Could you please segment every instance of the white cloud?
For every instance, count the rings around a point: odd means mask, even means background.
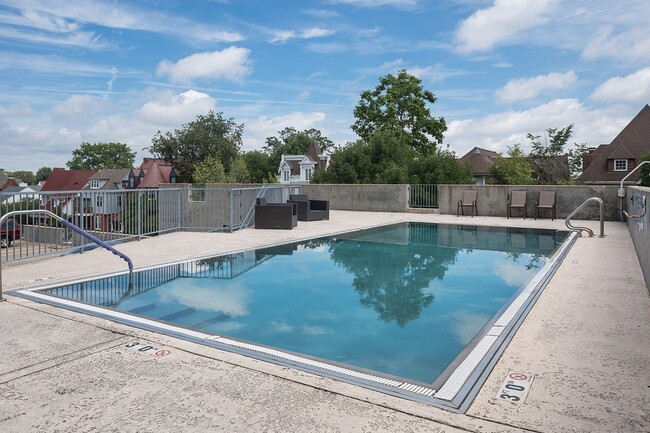
[[[0,106],[0,116],[4,117],[21,116],[27,116],[33,113],[32,109],[30,105],[24,102],[17,102],[19,103],[14,103],[4,106]]]
[[[461,22],[456,32],[457,48],[459,52],[464,53],[487,51],[499,44],[509,42],[520,32],[543,24],[547,21],[546,15],[550,12],[559,0],[495,0],[491,7],[479,10],[465,20]]]
[[[158,76],[168,76],[172,82],[182,84],[188,84],[197,79],[213,80],[222,78],[233,81],[238,82],[242,81],[244,77],[248,75],[252,72],[251,63],[249,59],[250,51],[249,49],[232,46],[221,51],[206,52],[194,54],[184,58],[175,63],[165,60],[158,65],[157,72]]]
[[[284,43],[292,39],[311,39],[323,37],[331,35],[336,31],[317,27],[313,27],[300,30],[301,31],[285,30],[272,31],[270,39],[268,41],[271,43]]]
[[[248,120],[244,120],[245,126],[243,136],[244,150],[260,149],[265,143],[266,138],[277,135],[277,132],[287,127],[293,127],[298,131],[312,128],[321,129],[326,117],[325,113],[321,112],[314,112],[308,113],[298,112],[294,112],[289,114],[272,117],[261,116],[255,119]],[[322,132],[327,136],[326,131]]]
[[[591,95],[591,99],[607,102],[640,103],[647,103],[650,99],[650,67],[646,67],[624,77],[617,76],[609,79],[598,87]]]
[[[183,123],[193,120],[198,114],[207,114],[210,110],[214,110],[216,103],[215,99],[207,94],[193,90],[189,90],[179,94],[174,94],[170,92],[162,92],[155,100],[145,103],[137,112],[138,117],[143,120],[158,125],[164,125],[170,127],[179,126]]]
[[[634,61],[641,61],[646,62],[650,56],[650,27],[644,23],[621,33],[615,34],[614,28],[610,26],[601,28],[582,52],[583,59],[591,60],[602,58],[611,58]]]
[[[408,73],[417,77],[421,79],[426,79],[435,82],[440,81],[448,77],[453,76],[465,75],[469,72],[458,70],[447,69],[441,64],[439,63],[433,66],[421,67],[406,68]]]
[[[506,153],[507,147],[518,143],[522,143],[522,149],[526,152],[530,152],[530,143],[526,137],[526,133],[544,134],[547,128],[564,127],[572,123],[574,124],[574,133],[570,140],[571,145],[575,142],[595,146],[610,142],[630,120],[634,114],[621,113],[620,108],[602,109],[589,109],[576,99],[557,99],[524,111],[514,111],[510,110],[476,119],[455,120],[448,122],[448,130],[445,136],[445,141],[460,157],[475,146]]]
[[[417,6],[419,0],[330,0],[329,3],[337,4],[341,4],[360,7],[364,7],[371,8],[383,6],[392,6],[400,8],[411,8]]]
[[[96,97],[89,95],[72,95],[63,102],[54,106],[51,110],[53,117],[58,120],[75,120],[89,118],[100,112],[103,103]]]
[[[578,78],[573,70],[563,73],[556,72],[545,75],[539,75],[534,77],[511,80],[502,88],[495,92],[499,102],[507,103],[526,100],[534,98],[543,93],[550,90],[557,90],[569,88],[577,82]]]

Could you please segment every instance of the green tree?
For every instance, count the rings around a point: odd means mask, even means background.
[[[410,169],[411,179],[411,183],[430,184],[473,184],[473,169],[468,165],[460,164],[454,152],[447,149],[443,150],[437,150],[424,156],[416,158],[411,164]]]
[[[136,153],[126,144],[120,143],[93,143],[83,142],[80,147],[72,152],[73,158],[65,164],[72,170],[97,170],[104,169],[133,168]]]
[[[544,143],[541,142],[542,135],[534,135],[528,132],[527,136],[531,143],[531,151],[529,155],[536,168],[536,172],[535,179],[538,184],[549,184],[566,183],[571,179],[571,175],[575,170],[577,163],[577,158],[580,158],[580,166],[582,154],[574,153],[580,151],[565,151],[565,147],[573,133],[574,124],[571,124],[563,128],[547,128]]]
[[[270,157],[267,153],[257,150],[246,152],[242,155],[242,159],[243,159],[250,177],[250,181],[254,183],[276,183],[277,179],[276,174],[278,170],[278,166],[273,167],[270,161]]]
[[[322,135],[321,131],[314,128],[302,131],[298,131],[292,127],[287,127],[278,132],[278,136],[268,137],[263,150],[268,154],[270,159],[269,163],[274,169],[274,173],[278,170],[282,155],[302,155],[308,152],[313,143],[317,144],[321,151],[326,152],[333,149],[334,143],[326,137]]]
[[[251,181],[249,172],[246,163],[242,157],[238,157],[232,164],[231,169],[228,175],[227,179],[229,183],[247,183]]]
[[[392,132],[400,141],[404,140],[414,149],[424,153],[434,149],[443,141],[443,135],[447,128],[444,118],[436,118],[431,115],[428,104],[434,104],[437,99],[433,93],[423,88],[420,79],[407,73],[404,69],[395,76],[389,74],[379,79],[379,85],[373,90],[366,90],[361,93],[359,102],[354,110],[355,122],[350,128],[362,138],[367,141],[380,130]]]
[[[508,148],[507,157],[497,155],[496,162],[490,169],[491,174],[496,178],[497,183],[501,184],[516,185],[529,185],[535,183],[534,177],[535,169],[530,159],[525,154],[521,148],[520,143]]]
[[[37,171],[36,176],[36,180],[37,182],[47,180],[51,174],[52,170],[50,167],[42,167]]]
[[[568,151],[569,166],[571,178],[574,179],[578,177],[582,173],[583,169],[583,163],[584,159],[589,152],[588,147],[586,143],[574,143],[574,148]]]
[[[547,137],[548,141],[544,143],[540,142],[541,135],[534,135],[530,133],[527,134],[528,139],[530,140],[532,149],[530,153],[530,157],[548,157],[564,155],[564,148],[572,135],[574,125],[572,124],[560,129],[556,128],[547,128]]]
[[[32,185],[36,183],[36,177],[32,171],[22,170],[18,171],[10,172],[9,176],[22,181],[28,184],[28,185]]]
[[[206,158],[195,165],[193,169],[193,182],[202,184],[209,183],[227,183],[227,178],[223,164],[214,156],[207,156]]]
[[[174,134],[167,132],[163,135],[159,130],[152,140],[151,146],[147,148],[152,154],[169,162],[177,169],[181,182],[194,182],[194,170],[197,165],[209,157],[219,161],[223,166],[226,174],[230,172],[233,162],[237,159],[242,143],[243,124],[236,124],[233,119],[225,119],[222,113],[215,113],[211,111],[206,115],[200,115],[193,121],[174,131]]]
[[[639,169],[640,175],[640,185],[650,187],[650,164],[645,164]],[[640,163],[644,161],[650,161],[650,152],[646,152],[640,156]]]

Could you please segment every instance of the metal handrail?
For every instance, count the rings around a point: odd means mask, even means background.
[[[83,229],[71,223],[65,219],[48,210],[38,209],[33,209],[31,210],[12,211],[5,214],[0,217],[0,227],[4,220],[8,219],[10,216],[32,214],[43,214],[55,219],[73,231],[83,236],[121,258],[127,262],[129,269],[129,287],[132,287],[133,264],[130,258],[123,253],[114,248],[98,238],[92,235]],[[0,256],[0,301],[5,300],[2,296],[2,261]]]
[[[623,187],[624,181],[645,164],[650,163],[650,161],[643,161],[638,165],[631,171],[620,181],[620,185],[617,194],[619,198],[620,212],[620,217],[621,221],[624,221],[624,216],[626,213],[623,208],[623,204],[624,202],[623,198],[625,197],[625,188]]]
[[[645,216],[647,209],[646,201],[646,197],[645,196],[641,196],[642,202],[642,208],[640,213],[631,215],[629,214],[624,210],[623,213],[626,217],[627,218],[642,218]]]
[[[591,197],[586,200],[565,218],[565,224],[570,230],[578,232],[578,236],[582,236],[582,231],[587,231],[590,237],[594,237],[594,231],[587,227],[576,227],[571,224],[570,219],[588,203],[591,201],[596,201],[599,203],[600,211],[600,233],[599,237],[602,238],[604,237],[604,204],[603,200],[597,197]]]

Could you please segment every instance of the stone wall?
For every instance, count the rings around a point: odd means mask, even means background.
[[[405,184],[378,184],[374,185],[366,184],[310,184],[302,186],[302,193],[307,194],[310,198],[315,199],[328,200],[330,203],[330,209],[339,210],[370,211],[399,212],[407,212],[409,200],[409,186]]]

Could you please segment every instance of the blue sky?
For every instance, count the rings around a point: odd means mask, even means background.
[[[42,166],[63,167],[81,142],[124,142],[138,152],[137,165],[157,131],[172,131],[212,109],[244,125],[243,150],[261,149],[266,138],[289,125],[298,129],[317,128],[338,145],[357,138],[350,128],[361,91],[376,87],[379,77],[405,69],[422,80],[423,86],[438,96],[431,113],[445,118],[449,127],[443,142],[460,156],[475,146],[501,151],[518,142],[528,151],[527,133],[543,134],[546,128],[576,124],[573,140],[593,146],[609,142],[650,99],[650,9],[647,0],[628,0],[614,4],[605,0],[303,0],[299,1],[181,0],[0,0],[0,167],[9,170],[36,170]]]

